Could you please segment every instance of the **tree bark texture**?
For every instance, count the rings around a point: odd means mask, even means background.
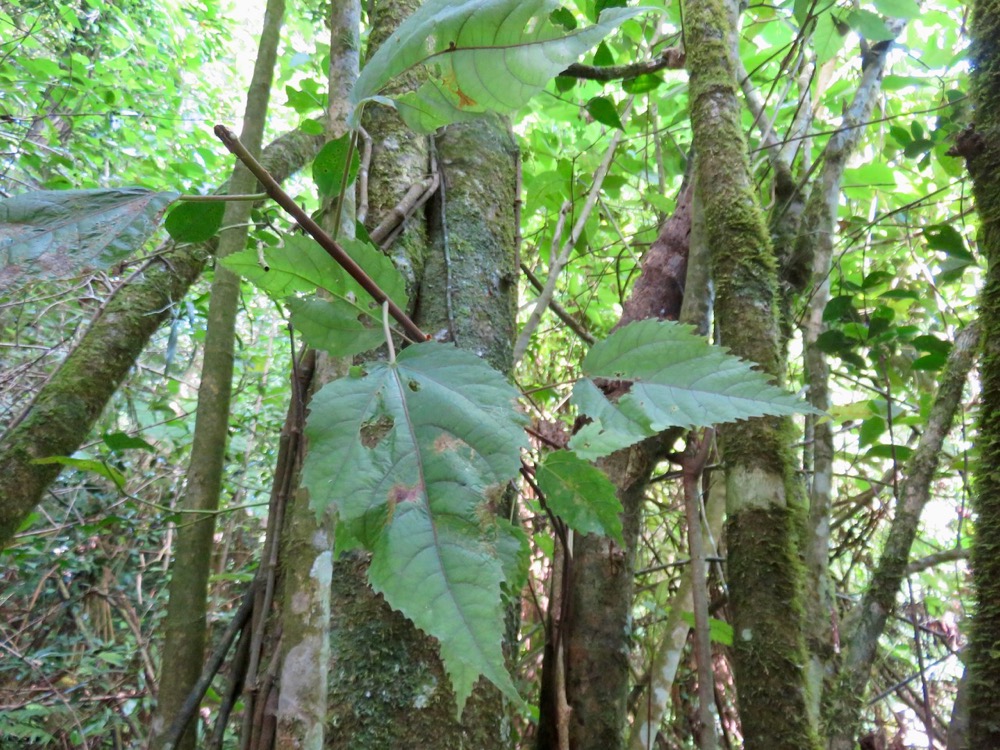
[[[735,674],[745,745],[748,750],[802,750],[819,747],[815,731],[808,718],[802,596],[803,572],[797,553],[802,527],[802,493],[794,476],[791,425],[788,419],[766,418],[736,423],[720,431],[727,479],[727,535],[730,600],[733,615]],[[689,0],[685,4],[691,116],[697,164],[696,184],[703,207],[717,293],[716,316],[721,343],[777,378],[784,368],[777,318],[777,266],[750,174],[730,42],[736,9],[722,0]]]
[[[565,696],[571,712],[568,718],[568,743],[575,750],[611,750],[625,747],[630,673],[629,655],[632,647],[631,616],[633,601],[635,562],[646,490],[652,470],[677,433],[670,430],[671,437],[655,437],[598,461],[598,465],[611,480],[623,508],[623,548],[604,536],[575,535],[569,555],[567,601],[554,615],[555,639],[564,651],[564,670],[557,669],[558,656],[552,651],[543,665],[543,683],[537,746],[541,750],[559,747],[561,722],[555,697],[561,688],[556,681],[564,679]],[[688,182],[680,190],[674,212],[664,223],[655,242],[643,256],[641,272],[624,307],[616,329],[639,319],[677,319],[681,312],[691,229],[691,186]]]
[[[333,568],[333,519],[328,512],[319,518],[311,506],[308,490],[299,486],[297,475],[291,485],[296,488],[288,499],[280,542],[280,663],[278,679],[275,750],[322,750],[326,741],[325,735],[330,667],[330,605]],[[333,0],[329,5],[330,61],[328,72],[329,94],[326,129],[327,139],[334,140],[347,132],[347,118],[350,113],[348,95],[358,76],[359,62],[360,4],[358,0]],[[338,218],[335,198],[328,203],[323,222],[325,230],[336,236],[355,236],[354,195],[347,193]],[[330,381],[345,374],[351,361],[318,353],[316,374],[305,398]],[[295,471],[301,469],[301,460],[296,462]],[[297,458],[305,459],[302,450]]]
[[[240,278],[233,272],[217,264],[212,285],[192,449],[182,510],[191,512],[177,530],[164,631],[163,653],[170,656],[162,660],[157,709],[152,722],[153,750],[162,747],[160,732],[170,724],[201,674],[205,650],[208,583],[215,530],[215,513],[219,505],[228,435],[234,361],[235,326],[240,296]],[[254,70],[248,92],[241,140],[253,155],[260,153],[285,6],[284,0],[268,0]],[[252,204],[242,201],[227,203],[219,239],[216,257],[224,257],[245,247]],[[245,166],[237,162],[228,186],[231,193],[244,194],[255,192],[257,181]],[[192,721],[179,742],[176,750],[195,750],[198,726]]]
[[[50,378],[27,410],[3,437],[0,455],[0,548],[6,546],[40,500],[45,489],[55,480],[61,468],[55,464],[33,464],[35,458],[70,455],[79,447],[154,332],[171,314],[172,306],[182,299],[216,249],[215,241],[201,245],[179,245],[150,260],[139,275],[119,288],[76,346]],[[323,139],[295,131],[276,140],[264,150],[262,164],[281,182],[315,156]]]
[[[450,126],[435,138],[434,151],[443,187],[422,212],[410,217],[389,253],[407,281],[413,315],[419,326],[481,356],[503,372],[510,372],[515,318],[517,270],[515,248],[515,145],[505,120],[488,118],[468,125]],[[356,750],[390,748],[508,748],[513,744],[507,706],[499,691],[481,680],[457,720],[453,693],[438,656],[438,646],[371,590],[367,582],[368,555],[353,551],[335,562],[331,596],[331,664],[327,748]],[[392,109],[369,104],[363,121],[372,143],[366,226],[376,227],[413,185],[426,181],[432,167],[429,141],[410,132]],[[377,3],[373,8],[370,49],[374,49],[420,4],[411,0]],[[403,89],[415,87],[417,80],[411,74],[393,85]]]
[[[972,748],[1000,748],[1000,0],[976,0],[972,5],[973,10],[971,23],[972,95],[975,107],[975,127],[961,136],[957,148],[966,158],[980,219],[978,244],[989,265],[980,303],[980,317],[983,347],[981,363],[981,400],[978,442],[979,464],[976,474],[974,507],[976,518],[971,560],[976,607],[969,634],[968,658],[969,684],[969,718],[968,745]]]

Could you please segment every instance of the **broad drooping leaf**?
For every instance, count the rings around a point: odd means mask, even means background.
[[[622,545],[621,504],[616,495],[614,486],[603,472],[571,451],[555,451],[547,455],[536,471],[536,480],[545,497],[548,508],[577,532],[606,535]]]
[[[131,188],[29,192],[0,201],[0,290],[12,284],[24,275],[49,279],[66,277],[81,271],[106,269],[135,253],[157,228],[160,216],[168,204],[178,197],[178,192],[159,192],[135,187]]]
[[[571,400],[591,421],[570,440],[569,447],[585,458],[595,458],[625,447],[670,427],[701,427],[766,415],[788,415],[816,411],[801,399],[772,384],[768,375],[751,368],[750,364],[709,343],[685,326],[667,321],[643,320],[626,326],[593,347],[585,358],[581,368],[589,378],[578,381]],[[629,382],[629,391],[615,403],[611,402],[590,378]]]
[[[348,356],[377,348],[384,340],[381,308],[313,239],[293,235],[280,247],[267,248],[263,252],[266,269],[254,249],[247,249],[226,257],[221,262],[276,299],[286,299],[293,324],[308,344],[336,356]],[[391,299],[405,309],[407,302],[405,282],[388,257],[366,242],[341,237],[340,243],[348,253]],[[323,289],[330,293],[330,299],[315,295],[316,289]]]
[[[548,16],[560,5],[557,0],[428,0],[385,41],[363,69],[350,96],[353,107],[352,125],[357,126],[360,104],[373,99],[394,105],[408,125],[417,132],[428,133],[449,122],[468,120],[488,111],[509,112],[519,108],[544,87],[548,81],[628,19],[646,12],[650,8],[607,8],[594,26],[569,30],[563,25],[554,25]],[[418,90],[390,100],[377,95],[391,79],[416,66],[426,67],[427,79]]]
[[[321,513],[331,506],[338,515],[338,538],[343,535],[373,552],[369,576],[372,587],[424,631],[439,640],[442,662],[450,675],[460,710],[481,674],[514,699],[518,696],[504,665],[501,643],[504,627],[500,585],[521,566],[513,563],[523,545],[495,516],[507,484],[520,470],[519,450],[525,445],[521,419],[513,404],[517,394],[504,378],[473,354],[431,341],[406,348],[393,363],[367,364],[367,373],[331,382],[314,397],[307,429],[311,447],[303,472],[314,508]]]

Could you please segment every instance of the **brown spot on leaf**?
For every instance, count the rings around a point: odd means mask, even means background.
[[[434,440],[434,450],[438,453],[442,453],[448,451],[455,451],[466,444],[463,441],[447,433],[442,433]]]
[[[388,496],[388,503],[390,508],[394,508],[397,504],[405,502],[415,502],[419,500],[421,496],[419,488],[415,486],[409,486],[397,484],[390,488]]]
[[[386,415],[381,415],[376,419],[372,419],[363,423],[360,429],[360,438],[362,443],[366,448],[371,449],[376,448],[385,436],[390,432],[394,425],[392,418]]]

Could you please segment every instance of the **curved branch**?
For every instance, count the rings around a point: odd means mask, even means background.
[[[560,76],[604,82],[633,79],[641,75],[653,73],[666,69],[683,69],[685,64],[685,51],[679,47],[671,47],[661,52],[656,59],[622,65],[604,66],[596,66],[574,63],[561,72]]]

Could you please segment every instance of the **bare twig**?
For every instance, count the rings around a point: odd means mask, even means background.
[[[584,341],[592,346],[596,341],[595,337],[585,328],[583,324],[567,311],[556,301],[552,300],[549,306],[559,319],[563,321],[566,325]],[[542,283],[527,266],[521,263],[520,268],[529,282],[539,293],[545,289]]]
[[[515,344],[513,358],[515,365],[522,359],[532,336],[538,325],[545,310],[551,304],[559,274],[568,262],[573,248],[579,239],[590,215],[597,203],[604,180],[611,166],[618,146],[623,136],[623,130],[615,130],[604,157],[595,174],[593,183],[584,204],[577,216],[573,228],[558,254],[553,253],[554,257],[545,286],[536,301],[531,314]],[[568,203],[563,205],[554,238],[554,244],[558,241],[569,210],[572,206]],[[630,98],[624,109],[622,119],[628,116],[634,98]]]
[[[387,303],[391,315],[403,328],[409,338],[416,342],[428,341],[430,337],[422,331],[396,303],[391,300],[388,296],[349,255],[338,242],[327,233],[300,207],[294,201],[244,147],[237,136],[223,125],[217,125],[214,130],[215,134],[233,154],[242,161],[258,180],[270,197],[289,213],[354,280],[380,304]]]

